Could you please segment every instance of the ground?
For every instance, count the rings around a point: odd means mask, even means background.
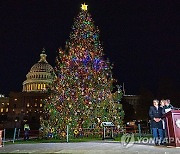
[[[161,146],[155,147],[154,145],[150,144],[146,145],[140,144],[135,144],[132,146],[128,148],[123,147],[123,145],[119,142],[101,141],[97,141],[95,142],[86,142],[66,143],[45,143],[25,144],[8,144],[1,148],[0,149],[0,153],[66,153],[85,154],[94,154],[98,153],[99,154],[108,154],[112,153],[123,154],[178,154],[180,153],[180,149],[176,148],[169,148]]]

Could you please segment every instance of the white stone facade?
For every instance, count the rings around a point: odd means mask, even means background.
[[[52,72],[54,71],[52,66],[47,62],[46,57],[45,51],[44,49],[40,55],[40,61],[39,59],[38,63],[34,64],[27,75],[26,74],[27,81],[26,79],[23,83],[23,92],[31,92],[46,91],[48,86],[52,84],[53,79]]]

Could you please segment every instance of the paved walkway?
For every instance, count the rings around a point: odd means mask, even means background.
[[[152,145],[145,145],[135,144],[132,146],[128,148],[122,147],[124,146],[120,143],[114,142],[116,143],[108,142],[79,142],[77,143],[46,143],[26,144],[13,144],[5,145],[5,147],[0,148],[0,153],[64,153],[83,154],[109,154],[113,153],[118,154],[180,154],[180,149],[176,148],[172,148],[162,147],[160,146],[156,147]]]

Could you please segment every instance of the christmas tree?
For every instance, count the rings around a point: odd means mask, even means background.
[[[103,49],[99,39],[99,31],[87,10],[87,5],[82,4],[81,10],[74,22],[74,25],[72,26],[72,30],[69,41],[66,42],[65,50],[59,49],[59,54],[56,60],[55,75],[55,79],[52,85],[49,90],[50,95],[48,99],[45,100],[44,111],[45,109],[45,116],[41,123],[45,134],[46,134],[50,131],[59,136],[64,136],[66,131],[66,126],[68,125],[76,130],[93,127],[96,128],[100,128],[102,122],[108,121],[112,122],[117,126],[122,124],[123,115],[122,104],[121,106],[120,101],[122,93],[118,85],[117,87],[118,91],[112,93],[114,86],[113,85],[115,81],[112,76],[112,67],[110,64],[110,62],[103,57]]]

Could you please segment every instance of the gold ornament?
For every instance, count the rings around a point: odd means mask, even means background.
[[[76,135],[80,132],[78,130],[74,130],[74,134]]]
[[[67,133],[63,132],[61,133],[63,137],[67,135],[65,134]]]
[[[54,128],[51,128],[50,131],[52,134],[54,132]]]

